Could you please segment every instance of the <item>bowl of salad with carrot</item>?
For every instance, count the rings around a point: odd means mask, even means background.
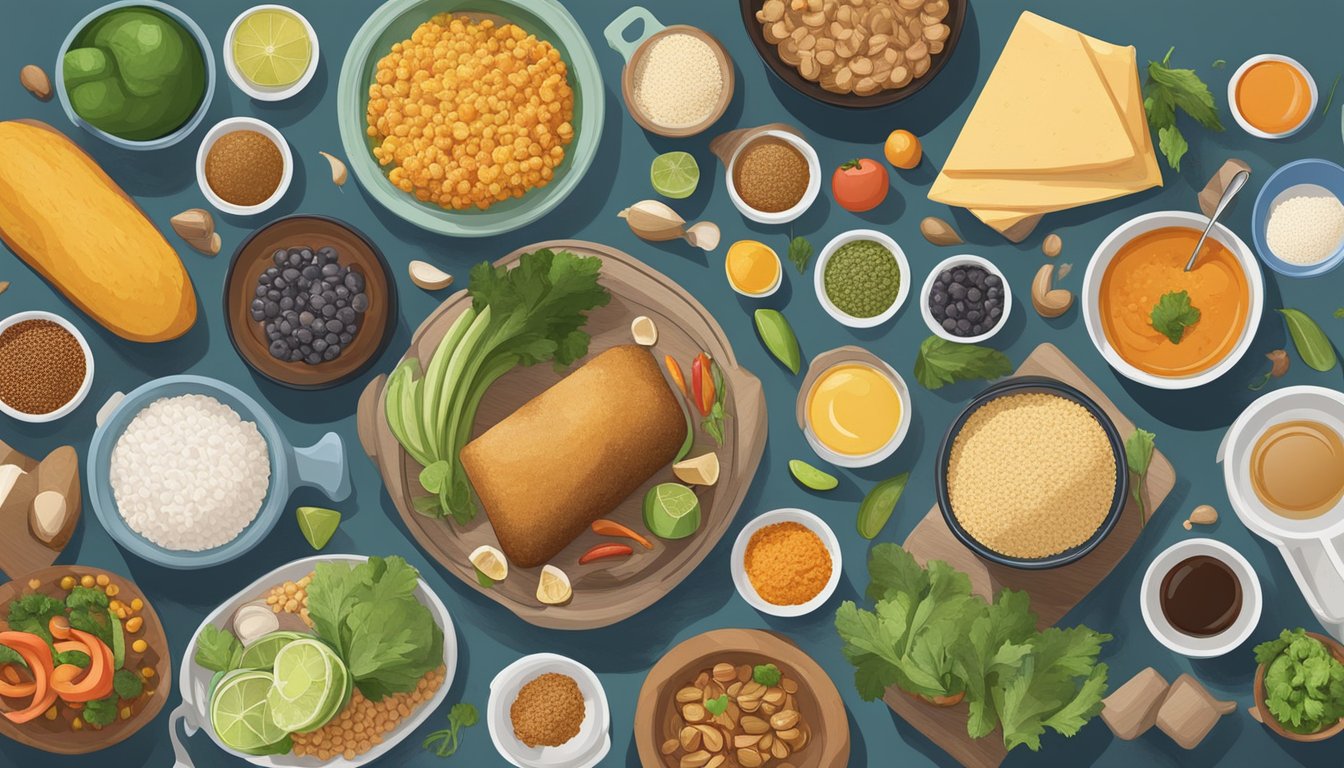
[[[66,565],[46,568],[0,586],[0,733],[25,745],[54,754],[83,754],[103,749],[126,739],[155,718],[171,685],[171,662],[167,641],[157,615],[139,590],[131,581],[104,570]]]

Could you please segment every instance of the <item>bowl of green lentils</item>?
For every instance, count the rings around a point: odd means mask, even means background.
[[[830,241],[822,251],[815,270],[814,287],[821,306],[837,321],[850,327],[867,328],[879,326],[892,318],[905,302],[910,292],[910,267],[904,252],[893,239],[876,230],[858,229],[841,234]]]

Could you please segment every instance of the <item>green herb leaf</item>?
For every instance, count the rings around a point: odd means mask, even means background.
[[[1188,292],[1183,290],[1178,292],[1170,292],[1162,295],[1150,313],[1150,321],[1154,329],[1166,336],[1173,343],[1178,345],[1182,341],[1186,328],[1193,326],[1199,321],[1201,314],[1199,309],[1192,306]]]
[[[450,710],[449,720],[461,727],[470,727],[477,724],[479,717],[477,709],[474,705],[466,702],[462,702],[454,705]]]
[[[81,586],[75,586],[66,599],[67,608],[73,609],[91,607],[106,609],[109,605],[109,598],[102,589],[88,588]]]
[[[776,665],[772,664],[766,664],[764,665],[758,665],[753,667],[752,678],[756,683],[769,687],[777,686],[782,678],[782,674]]]
[[[1307,365],[1317,371],[1325,372],[1334,368],[1337,362],[1336,351],[1321,327],[1307,315],[1299,310],[1288,308],[1278,310],[1284,317],[1294,344],[1299,354]]]
[[[795,266],[800,274],[805,273],[807,267],[814,252],[813,246],[807,238],[797,235],[790,240],[787,251],[787,257]]]
[[[241,644],[231,632],[207,623],[197,639],[197,648],[194,659],[197,664],[207,669],[217,672],[228,672],[238,668],[243,649]]]
[[[936,336],[929,336],[920,347],[914,370],[917,381],[923,386],[934,391],[945,385],[960,381],[992,379],[1012,373],[1013,364],[1002,352],[988,347],[950,342]]]
[[[1188,150],[1188,144],[1177,126],[1177,110],[1184,112],[1208,130],[1221,132],[1223,128],[1213,96],[1208,87],[1193,70],[1172,68],[1169,61],[1175,48],[1171,48],[1161,62],[1149,61],[1144,91],[1144,102],[1150,128],[1158,134],[1158,145],[1171,167],[1179,172],[1181,160]]]
[[[1322,116],[1328,115],[1341,79],[1344,75],[1342,74],[1336,77],[1333,84],[1326,102],[1321,112]]]
[[[118,669],[114,675],[113,683],[116,694],[123,700],[133,700],[142,694],[144,686],[143,680],[138,672],[127,669]]]
[[[92,701],[86,703],[80,714],[83,721],[90,726],[101,727],[109,725],[117,719],[117,699],[115,694],[105,698]]]
[[[434,751],[438,757],[447,757],[455,753],[460,745],[459,736],[460,729],[473,726],[478,722],[479,716],[475,706],[466,702],[461,702],[452,706],[448,715],[449,728],[435,731],[429,734],[423,743],[424,748]]]
[[[704,707],[710,714],[715,716],[722,715],[727,709],[729,698],[726,693],[715,698],[707,699],[704,703]]]
[[[55,665],[70,664],[83,668],[87,668],[91,662],[91,658],[87,653],[79,651],[72,650],[70,651],[58,652],[54,654],[53,659]]]
[[[14,664],[24,668],[28,668],[28,664],[18,652],[9,646],[4,645],[0,645],[0,666],[8,664]]]
[[[68,612],[68,618],[70,627],[95,635],[109,647],[114,645],[113,617],[106,608],[92,605],[73,609]]]
[[[1226,68],[1227,64],[1226,60],[1222,59],[1216,59],[1211,64],[1212,68],[1220,70]]]
[[[1155,448],[1155,434],[1138,428],[1125,441],[1126,462],[1131,476],[1131,495],[1139,507],[1141,518],[1141,525],[1146,525],[1147,514],[1146,501],[1146,482],[1147,474]]]
[[[8,608],[8,623],[10,629],[40,636],[50,645],[53,641],[48,626],[50,619],[55,616],[65,614],[65,604],[41,593],[32,593],[13,600]]]
[[[1315,733],[1344,718],[1344,667],[1321,642],[1307,635],[1304,629],[1283,630],[1277,639],[1258,645],[1254,650],[1257,663],[1263,666],[1267,708],[1276,721],[1289,730],[1301,734]]]

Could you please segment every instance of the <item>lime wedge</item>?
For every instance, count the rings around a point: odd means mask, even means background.
[[[327,508],[304,506],[297,509],[297,517],[301,532],[310,545],[316,550],[321,550],[330,540],[336,531],[341,520],[341,513]]]
[[[698,164],[692,155],[682,150],[662,154],[655,158],[651,167],[651,182],[655,191],[662,196],[673,199],[682,199],[690,196],[696,190],[700,176]]]
[[[697,496],[689,487],[676,483],[662,483],[651,488],[644,498],[643,507],[643,515],[645,524],[650,531],[661,538],[672,540],[686,538],[697,531],[701,522],[701,509]]]
[[[273,670],[274,685],[266,697],[273,724],[287,732],[305,732],[321,726],[332,699],[342,694],[345,684],[343,665],[330,648],[318,640],[309,638],[293,641],[281,648],[275,659]]]
[[[270,673],[256,670],[236,670],[225,675],[215,689],[210,704],[210,715],[212,727],[222,743],[238,751],[249,752],[260,750],[287,737],[288,731],[274,723],[269,709],[268,696],[273,688],[273,678]]]
[[[312,55],[312,43],[305,25],[294,13],[283,10],[271,8],[257,11],[246,16],[239,24],[235,32],[232,50],[233,59],[239,71],[248,81],[263,87],[282,87],[291,85],[300,80],[308,68]]]
[[[245,647],[239,662],[240,668],[270,671],[274,668],[274,661],[280,650],[291,642],[302,639],[311,639],[311,635],[289,631],[279,631],[264,635]]]
[[[837,478],[801,460],[789,460],[788,465],[791,473],[796,480],[807,488],[818,491],[827,491],[835,488],[839,485]]]

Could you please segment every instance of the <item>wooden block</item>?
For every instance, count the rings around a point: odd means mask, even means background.
[[[1231,701],[1218,701],[1191,675],[1182,673],[1169,688],[1167,695],[1157,713],[1156,726],[1186,750],[1197,747],[1223,716],[1235,711],[1237,704]]]
[[[1117,737],[1124,740],[1133,740],[1151,728],[1156,722],[1158,711],[1164,700],[1169,687],[1168,681],[1154,668],[1150,667],[1143,670],[1103,700],[1104,707],[1100,715],[1102,719]]]
[[[1233,158],[1226,161],[1212,177],[1197,197],[1199,206],[1206,217],[1212,217],[1218,203],[1231,179],[1238,173],[1242,171],[1250,172],[1250,165],[1239,159]]]

